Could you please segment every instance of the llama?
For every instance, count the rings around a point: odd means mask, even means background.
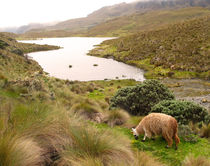
[[[167,148],[171,147],[173,143],[173,137],[175,140],[176,146],[176,150],[178,147],[178,143],[179,145],[180,140],[177,134],[178,130],[178,125],[176,119],[171,116],[161,113],[152,113],[144,117],[136,128],[132,128],[132,132],[135,137],[135,139],[138,139],[138,137],[140,134],[144,134],[143,142],[145,141],[146,137],[151,138],[157,135],[161,135],[164,137],[168,144],[166,147]]]

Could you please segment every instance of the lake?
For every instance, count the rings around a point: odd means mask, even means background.
[[[141,69],[116,61],[112,59],[100,58],[86,55],[88,51],[94,48],[94,45],[100,44],[101,42],[111,38],[99,38],[77,37],[71,37],[67,38],[46,38],[39,40],[22,41],[20,42],[31,43],[41,44],[56,45],[62,47],[61,49],[57,50],[38,52],[28,54],[41,65],[45,72],[49,73],[50,76],[52,76],[63,79],[83,81],[99,80],[110,79],[134,79],[138,81],[144,81],[144,73]]]

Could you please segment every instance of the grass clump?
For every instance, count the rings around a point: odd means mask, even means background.
[[[116,125],[122,125],[126,123],[130,117],[128,113],[123,110],[117,110],[119,109],[115,110],[108,111],[107,115],[108,114],[104,119],[104,122],[108,124],[108,125],[112,127]]]
[[[132,166],[164,166],[163,164],[158,161],[158,160],[153,157],[152,157],[145,152],[141,151],[139,152],[137,152],[135,157],[136,159],[135,164]]]
[[[200,130],[201,130],[201,137],[210,138],[210,123],[208,124],[203,124],[203,125]]]
[[[210,160],[208,158],[202,157],[200,156],[196,157],[192,155],[188,155],[190,156],[187,156],[183,162],[183,166],[210,166]]]
[[[4,135],[1,135],[0,138],[0,165],[3,166],[17,166],[15,165],[22,166],[27,166],[31,165],[32,166],[39,165],[43,165],[43,156],[42,158],[43,153],[43,149],[39,147],[38,143],[33,140],[34,139],[29,138],[19,137],[15,135],[4,133]]]
[[[130,144],[128,139],[122,135],[117,135],[109,131],[97,131],[97,130],[93,128],[89,128],[88,126],[71,126],[69,129],[69,134],[71,142],[65,149],[61,154],[62,158],[63,161],[59,161],[67,164],[65,165],[78,165],[82,163],[80,162],[86,163],[91,160],[92,163],[102,164],[104,165],[111,166],[114,164],[126,163],[127,165],[131,164],[133,159],[133,155],[129,147],[130,145],[128,144]]]
[[[81,116],[87,120],[91,120],[99,123],[102,122],[103,116],[102,111],[100,105],[99,105],[95,102],[89,99],[84,99],[84,100],[77,103],[72,106],[70,111],[72,111],[77,114]]]

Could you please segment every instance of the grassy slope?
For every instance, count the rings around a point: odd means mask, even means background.
[[[153,11],[136,14],[120,17],[110,20],[95,26],[89,29],[87,33],[88,36],[124,36],[133,33],[144,31],[157,29],[167,25],[188,19],[195,18],[200,16],[204,16],[210,14],[210,10],[206,8],[193,7],[191,8],[174,9],[170,10],[163,10]]]
[[[154,140],[148,139],[144,142],[140,142],[143,138],[143,136],[140,136],[139,140],[135,140],[131,133],[130,134],[130,130],[122,127],[114,127],[115,132],[123,133],[128,137],[131,139],[132,144],[134,148],[140,150],[140,151],[144,151],[154,156],[158,157],[159,160],[167,165],[174,166],[179,166],[185,158],[187,156],[192,153],[195,157],[200,156],[204,156],[208,157],[209,155],[209,151],[210,145],[208,140],[199,138],[197,143],[193,143],[187,142],[182,139],[181,138],[181,143],[179,144],[179,148],[176,152],[174,149],[174,144],[172,149],[168,149],[164,148],[166,144],[165,140],[161,137],[158,137]],[[108,126],[103,124],[100,124],[96,127],[104,129],[108,128]]]
[[[28,60],[23,56],[15,54],[10,51],[14,46],[20,49],[23,47],[22,43],[20,47],[16,41],[9,42],[7,37],[1,37],[1,40],[7,41],[9,44],[8,48],[1,49],[0,56],[2,58],[0,61],[4,66],[0,68],[0,72],[4,74],[0,76],[0,98],[1,102],[0,109],[0,129],[6,128],[4,132],[0,132],[0,152],[2,155],[2,143],[5,144],[5,138],[8,142],[11,139],[9,133],[13,136],[27,136],[27,139],[33,138],[33,140],[40,144],[44,151],[55,141],[55,146],[59,145],[66,146],[62,141],[58,142],[63,132],[66,132],[66,126],[72,125],[73,122],[70,123],[66,122],[72,107],[76,104],[83,102],[91,102],[91,108],[95,108],[103,112],[107,112],[108,106],[106,98],[110,98],[120,87],[135,85],[137,82],[130,80],[101,81],[85,82],[73,82],[66,80],[62,80],[46,76],[38,64],[31,60],[28,64]],[[155,156],[161,161],[170,165],[176,165],[181,163],[185,156],[192,152],[192,154],[197,155],[207,156],[210,152],[209,144],[206,139],[200,139],[196,144],[181,142],[180,148],[177,152],[173,149],[164,149],[165,141],[159,138],[157,141],[149,141],[144,143],[144,144],[139,141],[134,141],[129,129],[126,127],[116,127],[111,130],[119,137],[115,137],[120,144],[120,138],[126,137],[133,146],[135,150],[140,149],[150,153]],[[100,131],[109,130],[111,128],[104,124],[91,123],[85,127],[93,126]],[[25,154],[26,157],[32,153],[30,145],[27,140],[23,140],[22,144],[26,143],[23,149],[28,149],[28,153]],[[137,124],[140,118],[136,117],[132,117],[129,122],[128,126]],[[65,159],[71,151],[67,152],[63,151],[60,160]],[[95,138],[99,135],[95,135],[90,138],[86,134],[88,142]],[[8,115],[8,121],[6,124],[4,118],[2,122],[3,115]],[[79,148],[85,148],[84,144],[80,144]],[[33,151],[38,153],[39,149],[33,148]],[[57,130],[61,132],[57,137],[56,135]],[[53,159],[59,163],[59,160],[57,160],[55,155]],[[81,142],[80,135],[75,135],[80,138],[77,140]],[[56,127],[57,123],[63,127]],[[14,164],[6,163],[7,166],[13,165]],[[28,45],[24,45],[25,50],[26,49]],[[20,165],[27,165],[25,164],[17,163]],[[0,162],[3,160],[0,156]],[[108,137],[104,137],[105,141]],[[62,155],[66,155],[64,159]],[[63,111],[68,113],[69,114],[63,113]],[[77,125],[83,122],[80,121]],[[66,142],[66,137],[63,141]],[[110,136],[115,136],[111,134]]]
[[[43,45],[27,44],[23,43],[19,43],[11,37],[14,34],[4,33],[0,33],[0,65],[0,73],[1,77],[6,77],[7,79],[12,78],[18,78],[20,75],[27,76],[31,74],[36,71],[40,71],[40,67],[36,62],[31,60],[27,58],[27,57],[23,55],[30,52],[39,51],[43,51],[55,49],[59,49],[59,47],[55,46]]]
[[[101,46],[91,51],[90,55],[105,57],[112,57],[117,60],[130,64],[135,65],[148,71],[145,75],[147,78],[162,77],[189,78],[199,77],[204,78],[210,78],[210,67],[209,63],[210,47],[209,48],[210,42],[210,16],[199,17],[199,18],[181,22],[163,28],[159,30],[154,30],[150,31],[142,32],[112,40],[107,41],[103,42]]]
[[[210,13],[208,8],[197,7],[181,8],[182,9],[176,8],[170,9],[166,7],[158,10],[154,10],[150,11],[142,8],[136,14],[135,12],[125,15],[126,14],[113,17],[107,18],[99,13],[94,14],[93,18],[90,16],[86,18],[82,18],[83,20],[88,19],[84,22],[85,26],[79,22],[76,24],[77,20],[72,20],[61,23],[60,28],[54,28],[47,30],[35,30],[27,32],[24,34],[20,35],[20,38],[32,38],[51,37],[55,37],[78,36],[124,36],[128,34],[146,30],[156,29],[161,27],[165,25],[188,19],[206,15]],[[97,19],[101,19],[101,21],[97,21]],[[63,27],[68,26],[65,28]]]

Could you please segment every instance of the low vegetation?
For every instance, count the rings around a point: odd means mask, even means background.
[[[185,21],[168,26],[158,30],[147,31],[138,33],[124,37],[103,42],[101,46],[93,50],[88,54],[101,57],[110,57],[128,64],[134,65],[147,71],[144,77],[151,78],[169,77],[176,78],[202,78],[209,79],[209,73],[210,69],[209,62],[210,57],[209,40],[210,39],[209,35],[210,17],[207,16]]]
[[[151,109],[151,112],[157,112],[167,114],[172,116],[175,117],[180,124],[189,124],[189,122],[198,123],[196,122],[201,122],[210,123],[210,121],[207,110],[199,105],[196,104],[188,101],[182,101],[172,100],[168,101],[166,100],[160,102]]]
[[[190,155],[186,157],[183,163],[183,166],[202,166],[200,165],[205,166],[209,166],[210,164],[210,160],[204,157],[198,156],[199,157],[192,156],[194,155]]]
[[[155,141],[149,140],[143,143],[140,140],[143,136],[138,140],[134,140],[133,136],[130,132],[130,128],[138,124],[142,117],[130,115],[129,113],[122,110],[108,110],[112,102],[111,98],[123,88],[137,87],[141,90],[134,96],[143,95],[143,99],[147,104],[144,109],[148,112],[152,106],[161,100],[170,98],[174,100],[174,95],[170,92],[166,86],[155,80],[148,80],[141,84],[133,80],[114,80],[85,82],[62,80],[48,76],[37,63],[16,51],[12,52],[13,49],[20,50],[26,53],[30,49],[31,45],[18,44],[15,40],[4,35],[0,40],[9,43],[0,49],[0,115],[0,166],[19,166],[32,165],[85,166],[91,165],[102,166],[125,165],[138,166],[181,165],[186,157],[191,153],[196,156],[208,157],[210,152],[210,145],[207,138],[209,131],[205,126],[200,128],[201,134],[193,134],[196,138],[195,142],[185,141],[182,136],[178,151],[163,148],[166,142],[159,136]],[[46,46],[49,48],[58,48],[56,47]],[[32,45],[35,48],[40,46]]]
[[[169,91],[167,87],[166,87],[158,81],[156,80],[146,80],[141,84],[134,86],[124,88],[119,90],[111,100],[110,105],[111,108],[118,107],[122,108],[129,112],[130,114],[137,115],[146,115],[150,112],[152,107],[156,104],[163,100],[170,100],[174,99],[174,95]]]
[[[124,110],[120,110],[116,109],[117,110],[108,111],[106,117],[104,118],[104,122],[108,124],[108,125],[112,127],[116,125],[122,125],[126,123],[130,117],[130,115],[126,112]]]
[[[12,78],[14,79],[23,76],[23,78],[29,75],[30,75],[36,71],[42,73],[41,67],[34,61],[30,59],[31,58],[27,56],[27,53],[37,51],[43,51],[55,49],[59,49],[61,47],[56,46],[42,45],[29,44],[21,43],[17,42],[15,39],[11,38],[9,34],[5,33],[0,33],[0,48],[0,75],[2,79],[6,80]]]

